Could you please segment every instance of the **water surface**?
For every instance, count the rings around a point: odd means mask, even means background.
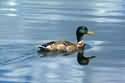
[[[125,81],[124,72],[125,74],[125,62],[124,58],[125,50],[125,39],[124,35],[125,27],[124,29],[125,19],[125,1],[123,0],[64,0],[7,0],[0,0],[0,55],[1,53],[0,60],[0,83],[77,83],[124,83]],[[92,59],[88,65],[82,65],[78,64],[76,56],[77,56],[77,53],[73,54],[69,56],[57,56],[40,58],[37,52],[37,45],[41,42],[46,42],[52,40],[67,40],[75,42],[76,41],[75,30],[80,25],[85,25],[92,31],[96,31],[96,36],[91,37],[87,36],[84,38],[86,43],[92,47],[85,50],[85,56],[96,56],[96,58]]]

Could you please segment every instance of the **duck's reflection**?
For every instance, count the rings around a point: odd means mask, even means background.
[[[77,62],[81,65],[88,65],[91,59],[95,58],[97,56],[93,56],[87,57],[84,55],[84,50],[80,50],[77,55]]]

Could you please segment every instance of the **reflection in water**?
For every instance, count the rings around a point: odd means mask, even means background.
[[[83,51],[79,51],[77,55],[77,60],[80,65],[88,65],[91,59],[95,58],[97,56],[92,56],[88,57],[84,56],[84,55]]]
[[[80,50],[77,55],[77,60],[80,65],[88,65],[91,59],[95,58],[97,56],[94,56],[86,57],[84,54],[86,44],[85,43],[83,50]]]

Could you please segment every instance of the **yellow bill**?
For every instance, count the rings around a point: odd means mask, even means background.
[[[97,33],[93,32],[89,32],[91,31],[87,32],[87,35],[95,35]]]

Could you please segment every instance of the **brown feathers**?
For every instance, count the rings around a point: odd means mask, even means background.
[[[82,41],[81,41],[77,43],[73,43],[65,41],[56,41],[56,42],[51,44],[47,46],[46,45],[46,49],[48,49],[48,51],[53,51],[66,52],[74,52],[80,49],[84,46],[84,42]]]

